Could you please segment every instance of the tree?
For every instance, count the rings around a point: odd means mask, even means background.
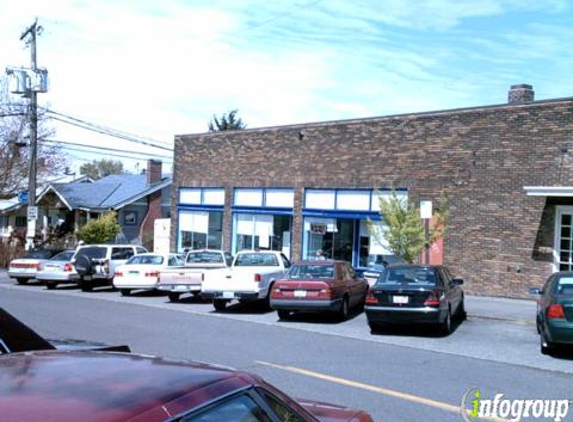
[[[427,245],[431,245],[438,239],[445,235],[446,225],[448,214],[445,197],[441,197],[438,205],[434,210],[429,232],[429,242],[426,244],[425,228],[420,216],[419,207],[415,206],[412,202],[398,197],[394,190],[389,199],[379,195],[379,201],[380,213],[386,226],[381,230],[370,221],[369,227],[371,233],[379,243],[386,244],[390,251],[406,261],[411,263],[417,258]]]
[[[119,174],[123,172],[123,164],[121,161],[117,161],[105,159],[99,160],[93,160],[92,162],[83,164],[81,165],[79,170],[80,174],[88,176],[93,179],[97,179],[113,174]]]
[[[232,110],[227,114],[223,114],[219,120],[214,114],[212,119],[209,123],[209,132],[215,132],[233,130],[244,130],[247,126],[241,119],[236,117],[238,110]]]
[[[105,243],[114,240],[117,234],[121,231],[121,227],[117,221],[115,212],[111,212],[101,216],[95,220],[91,220],[82,227],[79,230],[77,234],[78,238],[88,244]]]
[[[3,77],[0,81],[0,169],[0,197],[11,197],[20,192],[28,189],[29,179],[29,158],[30,154],[29,139],[28,116],[29,108],[27,102],[18,97],[9,93],[7,79]],[[38,116],[37,149],[37,182],[39,186],[50,177],[59,173],[65,168],[67,161],[59,146],[47,145],[44,141],[55,133],[46,123],[46,118],[41,109]]]

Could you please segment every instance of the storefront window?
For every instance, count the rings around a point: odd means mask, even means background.
[[[290,258],[291,216],[285,215],[253,214],[245,213],[234,213],[234,234],[233,251],[236,253],[241,250],[255,250],[253,249],[280,251]]]
[[[341,219],[310,217],[306,217],[304,221],[303,259],[312,259],[318,256],[320,250],[327,259],[334,259],[352,262],[353,255],[354,233],[355,220],[349,219]]]
[[[184,248],[197,249],[201,249],[205,248],[214,249],[222,249],[222,229],[223,211],[179,211],[179,249],[181,252]]]

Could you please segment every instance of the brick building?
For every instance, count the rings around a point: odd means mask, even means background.
[[[245,248],[280,249],[293,260],[309,257],[322,248],[331,256],[349,260],[356,266],[365,266],[374,255],[386,253],[384,246],[370,237],[365,223],[368,218],[378,219],[376,190],[388,194],[392,189],[414,201],[427,200],[437,201],[443,193],[449,202],[448,234],[443,243],[443,259],[453,273],[467,280],[466,291],[477,294],[520,297],[527,295],[527,287],[540,284],[554,270],[572,268],[573,184],[573,98],[534,101],[532,87],[528,85],[511,86],[507,104],[431,112],[234,131],[176,136],[172,212],[172,248],[195,247],[223,248],[232,252]]]

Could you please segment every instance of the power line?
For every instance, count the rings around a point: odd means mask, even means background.
[[[78,152],[87,153],[100,156],[105,156],[109,157],[110,155],[108,152],[98,151],[97,150],[89,151],[78,148],[70,147],[66,147],[65,150],[75,151]],[[136,157],[124,154],[116,153],[114,153],[114,157],[118,157],[125,158],[133,160],[142,160],[145,158],[141,157]],[[78,158],[75,154],[69,154],[74,157]],[[86,159],[83,161],[91,161],[90,159]],[[165,162],[169,162],[169,160],[164,160]]]
[[[149,157],[164,158],[170,160],[174,158],[171,156],[157,154],[142,152],[133,152],[125,150],[106,147],[88,145],[84,144],[65,141],[56,140],[52,139],[47,139],[42,141],[42,143],[49,143],[56,144],[62,147],[67,149],[69,144],[70,145],[89,149],[85,152],[91,152],[92,149],[105,151],[125,153],[144,156]]]
[[[166,143],[161,143],[164,145],[157,145],[162,141],[152,140],[152,142],[147,141],[144,139],[152,139],[128,133],[104,126],[92,123],[61,113],[56,112],[52,110],[46,109],[46,113],[50,114],[49,118],[64,123],[105,135],[121,139],[155,148],[172,152],[174,147],[162,146],[165,145],[170,145]]]

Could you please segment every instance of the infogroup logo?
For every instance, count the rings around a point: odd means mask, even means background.
[[[494,395],[493,399],[487,399],[483,398],[481,390],[477,388],[470,388],[465,393],[462,398],[460,409],[461,416],[465,422],[472,422],[483,419],[518,422],[525,418],[529,419],[552,420],[555,422],[560,422],[567,416],[572,400],[566,399],[505,399],[503,393],[498,393]]]

